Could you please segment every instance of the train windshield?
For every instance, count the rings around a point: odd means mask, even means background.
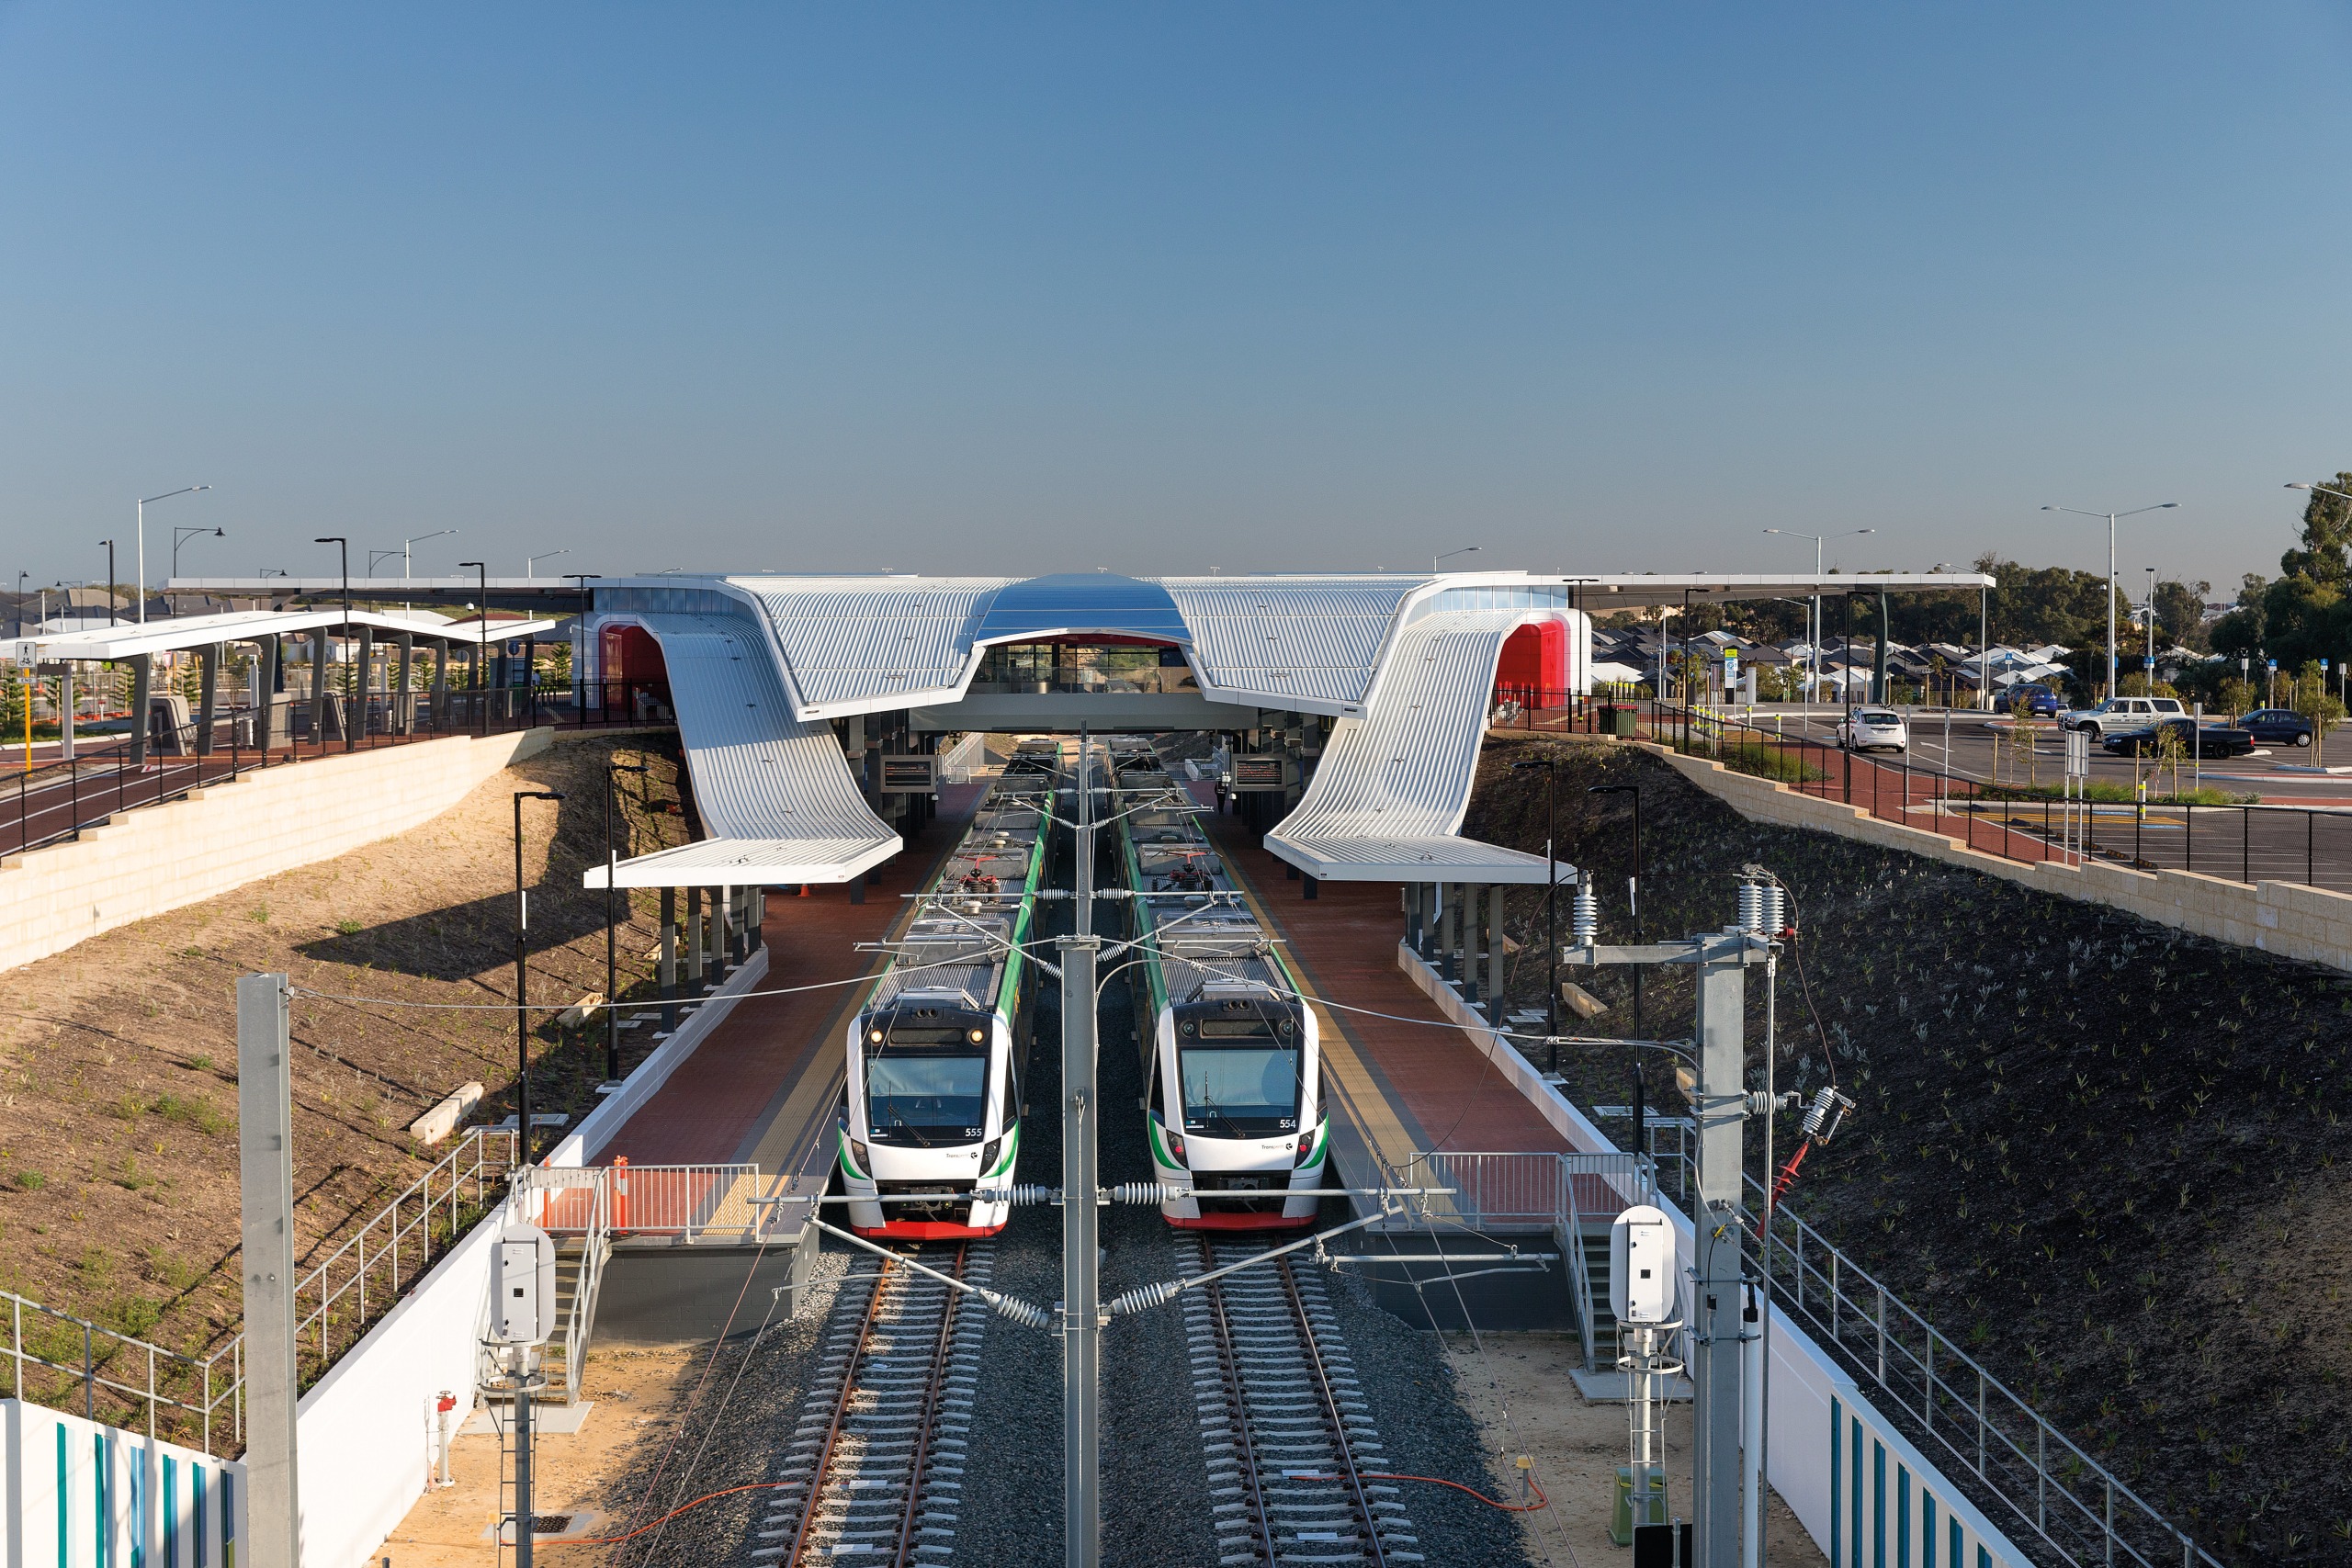
[[[1187,1046],[1179,1053],[1185,1130],[1211,1137],[1255,1136],[1296,1129],[1299,1077],[1298,1052],[1293,1045],[1235,1044]]]
[[[982,1137],[988,1059],[984,1054],[950,1054],[926,1052],[916,1054],[889,1053],[869,1055],[865,1068],[869,1130],[876,1141],[925,1146],[972,1142]]]

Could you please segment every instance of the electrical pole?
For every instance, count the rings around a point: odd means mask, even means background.
[[[246,1502],[252,1531],[248,1560],[258,1568],[299,1568],[299,1495],[296,1435],[297,1364],[290,1123],[289,1014],[285,974],[243,976],[237,980],[238,1096],[248,1493]]]
[[[523,803],[526,798],[560,802],[565,797],[560,793],[542,791],[516,791],[513,796],[515,894],[514,960],[516,981],[515,1017],[518,1058],[517,1166],[531,1165],[531,1068],[527,997],[527,893],[525,886],[521,827]]]
[[[1081,728],[1079,751],[1075,851],[1076,932],[1058,941],[1062,965],[1062,1182],[1064,1218],[1064,1296],[1062,1323],[1064,1366],[1066,1568],[1096,1568],[1100,1562],[1099,1446],[1101,1328],[1099,1285],[1096,1133],[1097,999],[1095,976],[1101,940],[1091,931],[1092,800],[1088,733]]]

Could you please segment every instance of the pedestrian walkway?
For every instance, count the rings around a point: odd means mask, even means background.
[[[988,782],[943,787],[937,816],[909,838],[906,851],[871,872],[862,904],[846,886],[810,886],[806,896],[771,888],[761,932],[770,958],[760,993],[736,1004],[653,1096],[591,1157],[600,1166],[624,1156],[636,1166],[755,1163],[764,1171],[795,1175],[831,1157],[835,1111],[846,1072],[841,1038],[848,1018],[866,991],[863,981],[879,973],[884,954],[858,947],[895,935],[912,916],[910,896],[928,883],[943,855],[959,840]]]

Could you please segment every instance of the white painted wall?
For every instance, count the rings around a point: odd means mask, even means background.
[[[500,769],[547,748],[552,732],[542,728],[478,739],[460,736],[343,754],[253,772],[170,803],[122,812],[76,840],[0,859],[0,970],[20,966],[110,930],[209,898],[265,877],[341,854],[416,827],[451,807]]]
[[[199,1538],[209,1564],[233,1562],[227,1543],[246,1540],[243,1464],[17,1399],[0,1401],[0,1482],[5,1482],[6,1515],[0,1526],[0,1563],[6,1568],[94,1568],[100,1563],[129,1565],[135,1548],[143,1564],[193,1563]]]

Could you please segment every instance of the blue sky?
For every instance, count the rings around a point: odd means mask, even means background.
[[[2183,504],[2127,525],[2122,565],[2226,581],[2275,566],[2296,513],[2283,482],[2352,468],[2352,19],[2341,6],[95,6],[0,3],[0,533],[34,581],[91,576],[141,495],[202,481],[216,489],[151,511],[151,573],[171,521],[226,526],[184,556],[184,570],[325,570],[320,532],[378,547],[440,528],[419,570],[570,547],[540,570],[1242,570],[1410,566],[1436,548],[1482,545],[1460,564],[1561,570],[1795,570],[1811,552],[1762,528],[1881,530],[1838,551],[1849,568],[1962,561],[1988,547],[2033,561],[2103,566],[2104,529],[2036,507]]]

